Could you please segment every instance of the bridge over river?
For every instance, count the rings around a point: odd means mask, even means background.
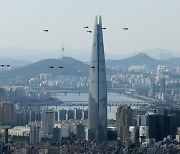
[[[88,106],[88,101],[46,101],[48,102],[38,103],[30,103],[18,104],[21,106]],[[139,107],[156,106],[162,106],[167,105],[167,104],[156,102],[129,102],[113,101],[108,101],[107,104],[107,106],[118,106],[122,105],[135,106],[138,108]]]
[[[48,93],[52,95],[54,95],[64,93],[62,94],[67,95],[69,93],[76,93],[80,95],[82,93],[88,93],[88,90],[84,90],[83,88],[83,90],[79,89],[64,89],[60,90],[48,90]],[[108,88],[107,91],[109,93],[113,93],[111,92],[116,93],[120,93],[118,94],[129,92],[135,92],[135,90],[130,88]]]

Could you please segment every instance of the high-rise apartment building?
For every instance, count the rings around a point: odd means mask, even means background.
[[[83,110],[81,109],[77,109],[76,107],[74,114],[75,114],[74,117],[75,120],[81,120],[82,118],[82,114]]]
[[[52,109],[48,109],[50,110],[44,110],[42,113],[42,137],[46,138],[51,137],[52,137],[53,131],[53,129],[55,125],[55,111]]]
[[[157,114],[154,114],[150,115],[138,115],[137,118],[137,125],[140,126],[148,126],[149,128],[148,127],[149,134],[149,138],[153,138],[157,141],[164,140],[162,139],[168,135],[171,135],[174,139],[175,135],[175,133],[177,125],[176,126],[177,118],[174,116],[169,116]]]
[[[15,126],[16,122],[16,108],[14,104],[12,103],[6,102],[2,102],[0,105],[0,121],[2,125],[6,125]]]
[[[41,135],[40,136],[41,130],[41,128],[37,125],[38,126],[34,125],[31,125],[30,128],[30,144],[32,144],[34,146],[40,143]]]
[[[56,127],[54,128],[53,129],[53,141],[52,139],[53,144],[60,144],[61,142],[61,135],[62,137],[61,132],[61,128]]]
[[[149,91],[148,94],[149,97],[155,98],[155,80],[152,76],[150,79]]]
[[[161,93],[165,93],[165,78],[163,77],[161,78],[160,79],[160,91]]]
[[[7,128],[3,128],[1,131],[3,132],[1,132],[2,136],[2,141],[4,144],[8,143],[8,126]]]
[[[126,142],[129,138],[129,126],[133,126],[135,122],[134,117],[133,111],[130,106],[126,106],[127,105],[123,106],[119,106],[117,109],[116,116],[116,127],[119,128],[120,132],[120,139],[122,142]]]
[[[67,111],[63,109],[59,110],[59,120],[62,120],[60,121],[65,120],[66,120],[66,113]]]
[[[133,111],[130,106],[124,105],[125,106],[120,106],[117,108],[116,117],[116,127],[119,128],[122,126],[133,126],[134,124],[134,116]]]

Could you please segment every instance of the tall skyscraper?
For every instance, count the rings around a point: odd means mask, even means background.
[[[88,119],[89,125],[88,123],[89,131],[89,139],[95,140],[98,141],[106,141],[107,137],[107,94],[106,75],[105,58],[104,54],[104,50],[102,29],[102,23],[101,16],[98,17],[100,18],[96,17],[95,23],[94,34],[93,42],[91,59],[90,70],[89,91],[89,96],[88,100],[89,102],[88,106],[89,112],[88,110],[88,115],[89,121]]]
[[[16,108],[14,104],[13,103],[5,102],[1,102],[0,105],[0,123],[3,125],[15,126],[16,122]]]
[[[177,124],[177,118],[174,116],[169,116],[157,114],[154,114],[150,115],[138,115],[137,118],[137,125],[140,126],[148,126],[149,128],[148,127],[149,134],[149,138],[153,138],[157,141],[161,141],[162,139],[168,135],[172,135],[172,137],[175,137],[175,131],[177,127],[176,122]]]
[[[161,78],[160,79],[160,91],[161,93],[165,93],[165,78],[163,77]]]
[[[74,114],[75,114],[74,117],[75,120],[81,120],[82,118],[82,114],[83,110],[81,109],[77,109],[76,107]]]
[[[4,128],[3,128],[1,133],[2,135],[2,142],[6,144],[7,142],[8,144],[8,127]]]
[[[76,124],[75,129],[76,136],[77,140],[84,140],[85,138],[85,126],[84,125],[80,123],[81,124]]]
[[[148,94],[149,97],[155,98],[155,80],[152,76],[150,79],[149,91]]]
[[[61,142],[61,135],[62,137],[61,132],[61,128],[57,128],[59,127],[57,125],[54,129],[53,127],[53,138],[52,142],[55,144],[60,144]]]
[[[66,120],[66,113],[67,111],[63,109],[59,110],[59,120],[62,120],[60,121],[65,120]]]
[[[116,117],[116,127],[119,128],[120,132],[120,140],[123,142],[127,142],[125,141],[129,140],[129,128],[130,126],[134,126],[135,121],[134,119],[134,115],[133,111],[130,106],[124,105],[125,106],[120,106],[117,108]]]
[[[53,133],[53,129],[55,125],[55,111],[52,109],[48,109],[50,110],[44,110],[42,113],[42,137],[46,138],[51,137],[52,137]]]
[[[41,130],[40,126],[36,125],[31,125],[30,128],[30,144],[32,144],[34,146],[40,143],[41,136],[40,135],[40,130]]]

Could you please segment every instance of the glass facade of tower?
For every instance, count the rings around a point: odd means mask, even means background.
[[[103,38],[102,29],[102,25],[101,16],[98,18],[96,17],[94,33],[92,51],[90,69],[89,91],[89,105],[88,107],[89,111],[88,115],[89,123],[89,138],[93,140],[100,141],[106,141],[107,137],[107,95],[106,74],[105,60],[104,51]]]

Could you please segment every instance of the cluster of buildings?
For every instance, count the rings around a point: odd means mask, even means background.
[[[58,113],[53,109],[47,109],[41,110],[39,120],[37,115],[34,111],[29,115],[31,118],[26,125],[14,125],[11,118],[15,117],[9,113],[10,109],[14,114],[15,105],[4,101],[1,105],[1,110],[6,109],[3,111],[4,117],[9,117],[5,120],[1,120],[1,146],[2,150],[10,150],[10,149],[16,153],[21,152],[21,153],[25,152],[26,153],[30,151],[45,152],[53,151],[57,153],[64,152],[96,152],[98,151],[105,152],[109,151],[127,153],[130,151],[138,152],[149,151],[153,152],[162,151],[176,151],[180,150],[179,144],[180,142],[180,108],[167,108],[133,109],[129,106],[125,105],[117,107],[116,120],[107,121],[106,134],[106,138],[96,138],[96,135],[92,136],[92,129],[89,125],[88,119],[84,119],[81,112],[75,112],[83,109],[74,109],[73,111],[72,118],[67,118],[69,110],[59,110]],[[1,113],[0,117],[4,118]]]
[[[113,73],[112,75],[108,74],[107,77],[107,87],[116,89],[117,88],[121,88],[123,93],[124,92],[129,91],[132,89],[134,89],[136,93],[145,96],[158,100],[162,101],[175,102],[179,103],[180,101],[180,92],[178,87],[176,86],[180,83],[178,67],[175,69],[165,67],[167,66],[158,65],[155,71],[150,70],[147,72],[145,71],[149,70],[143,65],[134,65],[129,67],[125,70],[117,71],[117,73]],[[89,76],[77,77],[79,76],[65,76],[61,75],[56,77],[51,76],[53,75],[43,73],[45,74],[40,74],[40,78],[33,78],[29,80],[29,86],[32,87],[39,87],[43,88],[54,87],[54,88],[59,87],[69,87],[78,89],[79,88],[87,89],[89,86],[89,80],[90,80]],[[111,68],[114,69],[116,68]]]
[[[165,66],[158,65],[157,70],[157,72],[154,72],[144,73],[145,66],[140,67],[138,64],[137,66],[133,66],[129,67],[128,71],[126,72],[114,74],[111,78],[112,88],[125,88],[127,92],[129,88],[130,89],[134,89],[135,90],[137,94],[149,97],[160,101],[167,102],[175,102],[179,103],[180,101],[180,91],[177,85],[180,85],[179,72],[174,72],[173,68],[172,70],[167,69]],[[134,72],[138,72],[139,73],[134,73]]]
[[[33,78],[32,77],[29,81],[29,84],[27,84],[31,87],[42,87],[46,88],[51,87],[57,88],[56,87],[60,88],[59,87],[63,88],[67,87],[66,88],[70,87],[77,88],[87,88],[88,86],[88,76],[84,76],[80,77],[81,76],[75,76],[59,75],[53,76],[52,74],[44,73],[42,74],[40,74],[39,77]]]
[[[51,97],[49,93],[44,89],[33,89],[28,86],[4,86],[0,88],[0,100],[3,101],[9,101],[21,103],[28,103],[30,102],[35,103],[45,101],[49,99]]]
[[[161,101],[180,103],[180,91],[178,87],[180,83],[179,74],[180,76],[179,70],[179,66],[173,67],[173,68],[169,66],[159,65],[155,68],[148,68],[144,65],[133,65],[123,69],[120,69],[112,67],[113,72],[106,74],[107,82],[107,88],[114,89],[121,89],[123,93],[127,91],[130,92],[133,88],[134,92],[132,95],[135,93],[145,96]],[[12,98],[22,102],[23,100],[36,99],[42,100],[46,99],[50,97],[46,91],[46,89],[55,89],[70,88],[78,90],[87,90],[89,86],[90,77],[88,75],[82,76],[76,76],[58,75],[54,76],[51,74],[46,73],[42,73],[35,77],[29,79],[22,84],[19,80],[18,77],[12,81],[2,82],[3,87],[0,91],[2,91],[1,96],[7,98]]]
[[[70,134],[69,129],[70,131],[70,126],[74,126],[73,127],[77,126],[78,127],[72,130],[82,132],[78,130],[81,129],[81,122],[83,121],[87,121],[88,115],[88,111],[86,110],[81,109],[67,110],[61,109],[63,110],[56,111],[53,109],[42,109],[44,110],[36,109],[24,109],[24,111],[20,110],[20,111],[17,109],[15,104],[7,102],[2,102],[0,105],[0,127],[3,131],[4,128],[8,129],[8,134],[11,136],[23,136],[21,137],[29,136],[32,144],[38,143],[40,143],[40,139],[43,138],[47,138],[51,139],[53,138],[53,131],[56,135],[56,132],[57,132],[61,133],[63,137],[68,137]],[[33,141],[35,137],[36,139],[35,143]],[[62,128],[62,131],[60,131],[60,129],[58,128]],[[78,133],[79,136],[82,133]],[[55,134],[54,136],[57,137]],[[85,133],[85,128],[84,131]]]
[[[39,107],[20,107],[19,104],[12,103],[8,102],[1,102],[0,105],[0,125],[8,125],[12,127],[15,126],[24,126],[28,124],[28,122],[33,122],[38,121],[38,122],[42,120],[43,114],[43,109]],[[53,112],[55,119],[55,121],[72,120],[87,120],[88,118],[88,110],[86,109],[74,108],[76,109],[72,109],[64,110],[66,109],[54,110],[53,108]]]
[[[135,109],[137,110],[132,110],[131,107],[127,106],[122,106],[117,109],[116,118],[116,128],[119,128],[120,132],[120,140],[125,143],[131,142],[133,143],[138,142],[142,143],[151,140],[157,141],[155,142],[162,141],[166,136],[171,136],[172,139],[176,139],[178,143],[179,142],[179,138],[180,114],[180,109],[178,108],[160,108],[154,109],[150,112],[146,110],[141,110]]]
[[[180,109],[177,107],[153,107],[149,108],[133,109],[129,106],[125,105],[119,106],[116,113],[116,120],[107,120],[107,87],[104,51],[102,30],[103,32],[101,17],[96,17],[93,43],[93,47],[90,68],[90,75],[89,79],[85,77],[78,79],[81,81],[77,84],[73,78],[68,78],[61,80],[61,76],[58,76],[59,82],[49,81],[53,77],[49,74],[41,74],[39,78],[34,78],[29,80],[29,85],[36,88],[36,84],[42,86],[77,86],[84,87],[89,86],[88,110],[79,109],[67,110],[62,109],[58,111],[54,109],[29,107],[23,108],[18,108],[17,103],[1,102],[0,107],[0,123],[1,135],[0,152],[3,153],[25,154],[32,153],[42,154],[71,153],[145,153],[149,154],[162,153],[180,153]],[[121,88],[134,89],[139,94],[164,101],[169,101],[169,93],[179,104],[179,90],[171,85],[179,83],[179,79],[171,79],[167,71],[164,71],[164,67],[158,66],[158,71],[157,76],[148,77],[144,75],[145,67],[133,66],[128,69],[129,74],[119,74],[111,77],[112,86],[117,87],[121,84]],[[24,89],[17,88],[15,94],[12,89],[8,94],[2,88],[1,100],[9,100],[4,98],[9,95],[9,98],[17,97],[21,103],[26,99],[30,99],[30,97],[23,97],[27,95],[31,97],[30,93],[24,93]],[[130,71],[139,72],[143,70],[142,74],[131,75]]]

